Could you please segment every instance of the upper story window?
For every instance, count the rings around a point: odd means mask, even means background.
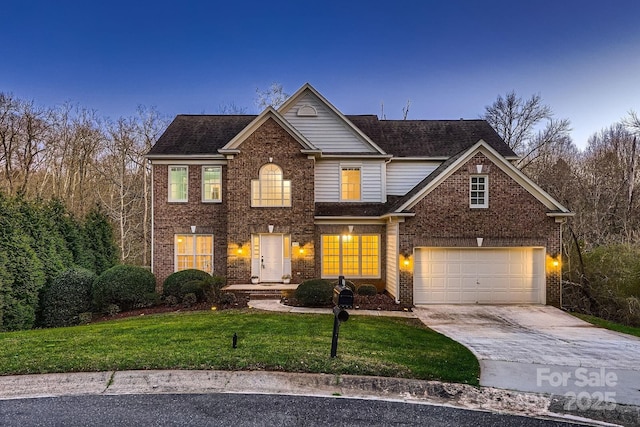
[[[346,201],[357,201],[361,200],[361,171],[360,167],[341,167],[341,181],[340,185],[341,189],[341,200]]]
[[[488,176],[482,175],[472,175],[470,178],[470,208],[488,208]]]
[[[270,163],[263,166],[260,170],[258,180],[252,180],[252,184],[251,207],[287,207],[291,206],[291,180],[283,180],[283,173],[281,168],[274,164]]]
[[[188,202],[188,166],[169,166],[168,179],[168,202]]]
[[[220,202],[222,199],[222,166],[203,166],[202,171],[202,202]]]

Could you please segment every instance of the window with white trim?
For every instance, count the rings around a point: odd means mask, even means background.
[[[179,271],[189,269],[198,269],[213,274],[213,235],[199,234],[176,234],[174,248],[175,258],[174,270]]]
[[[470,208],[488,208],[488,176],[484,175],[472,175],[470,178]]]
[[[349,278],[380,278],[380,235],[350,235],[322,235],[321,259],[322,271],[321,276],[325,278],[331,278],[343,275]]]
[[[357,201],[361,200],[361,167],[341,167],[340,185],[341,187],[341,200],[346,201]]]
[[[252,180],[252,184],[251,207],[291,207],[291,180],[283,180],[283,173],[281,168],[274,164],[270,163],[261,167],[258,180]]]
[[[203,166],[202,171],[202,202],[222,202],[222,197],[221,191],[222,189],[222,166]]]
[[[168,202],[188,202],[188,166],[169,166],[168,175]]]

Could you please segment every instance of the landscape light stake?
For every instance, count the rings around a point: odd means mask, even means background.
[[[237,342],[238,338],[237,333],[234,333],[232,340],[232,348],[236,349],[237,347]]]

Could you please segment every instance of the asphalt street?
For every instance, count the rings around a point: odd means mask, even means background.
[[[437,427],[464,426],[520,426],[527,427],[576,425],[562,422],[431,405],[334,397],[326,398],[280,395],[228,394],[203,394],[116,395],[22,399],[0,401],[0,425],[7,427],[50,426],[264,426],[433,426]]]

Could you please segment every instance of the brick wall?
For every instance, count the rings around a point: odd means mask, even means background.
[[[548,209],[516,182],[482,154],[478,153],[419,202],[412,210],[416,215],[400,224],[399,249],[401,253],[412,253],[414,247],[421,246],[450,247],[477,247],[476,237],[483,237],[483,247],[524,246],[545,246],[548,254],[560,253],[560,225],[552,218],[546,216]],[[488,175],[489,207],[485,209],[470,209],[469,204],[469,178],[476,165],[483,165],[483,174]],[[547,304],[560,306],[560,276],[558,271],[547,268]],[[413,276],[411,271],[402,270],[400,276],[400,299],[403,304],[413,304]]]
[[[168,203],[168,164],[154,164],[152,169],[154,197],[153,203],[154,215],[154,240],[153,271],[156,277],[157,289],[161,291],[162,284],[166,277],[175,271],[174,266],[174,234],[191,234],[191,226],[196,225],[196,234],[212,234],[214,241],[214,274],[226,276],[226,243],[227,221],[224,178],[226,174],[223,166],[223,203],[201,203],[201,186],[202,164],[194,165],[188,165],[188,202],[182,203]],[[180,165],[179,161],[174,165]]]
[[[268,120],[240,145],[240,153],[228,161],[225,179],[227,189],[226,196],[229,220],[227,224],[227,248],[225,253],[228,257],[227,278],[229,283],[248,283],[251,275],[251,251],[247,250],[239,255],[236,247],[240,244],[250,249],[251,234],[268,233],[268,225],[274,225],[274,233],[291,234],[291,242],[298,242],[305,250],[304,254],[292,252],[292,282],[299,282],[314,275],[314,160],[301,153],[302,146],[272,119]],[[283,178],[291,181],[292,207],[251,207],[251,180],[258,178],[260,168],[269,162],[269,158],[283,170]]]

